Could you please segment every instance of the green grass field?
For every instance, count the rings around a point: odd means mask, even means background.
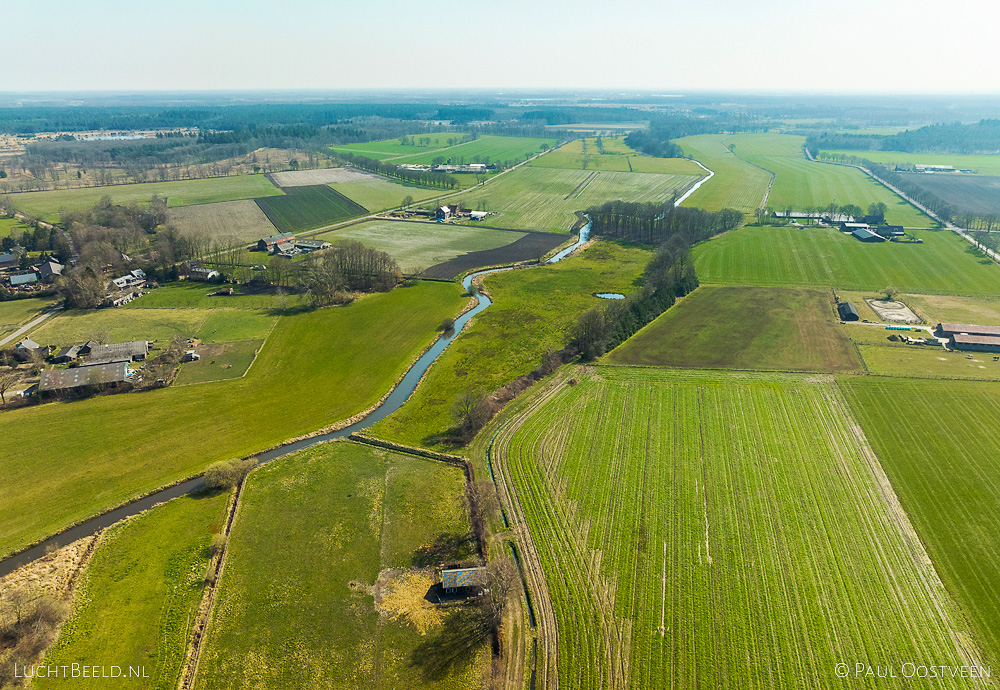
[[[168,206],[173,207],[282,195],[281,191],[271,184],[264,175],[246,175],[229,177],[134,184],[78,189],[21,193],[9,195],[14,204],[23,211],[51,220],[57,220],[60,209],[81,210],[92,207],[104,196],[110,196],[114,203],[123,204],[148,201],[154,194],[167,198]]]
[[[940,322],[967,323],[982,325],[1000,325],[1000,301],[997,297],[979,298],[962,297],[947,295],[903,295],[902,299],[920,316],[932,326]]]
[[[242,378],[195,386],[182,386],[4,411],[0,426],[5,447],[29,449],[45,438],[45,452],[16,453],[4,463],[5,489],[0,500],[0,554],[9,553],[88,516],[176,480],[196,474],[216,460],[248,455],[355,415],[378,402],[422,350],[432,342],[444,317],[454,317],[467,301],[453,284],[428,282],[366,297],[348,306],[314,311],[281,318],[248,374]]]
[[[890,285],[909,293],[955,295],[995,295],[1000,284],[1000,269],[951,232],[943,230],[914,231],[914,235],[924,240],[923,244],[889,243],[863,243],[851,236],[830,228],[800,229],[789,227],[755,227],[749,226],[695,246],[694,253],[698,275],[703,283],[764,286],[833,287],[851,290],[881,290]]]
[[[486,135],[472,141],[441,149],[436,149],[404,156],[386,159],[395,164],[432,164],[435,158],[442,157],[453,164],[458,164],[478,162],[488,163],[492,162],[511,163],[522,161],[541,152],[543,146],[550,147],[556,145],[556,139],[512,137]]]
[[[480,390],[491,392],[537,366],[546,352],[560,350],[565,344],[565,331],[582,313],[603,303],[591,293],[607,291],[629,293],[635,290],[640,275],[651,257],[650,250],[602,240],[588,248],[583,254],[552,265],[494,274],[485,278],[484,284],[493,302],[439,357],[411,399],[398,411],[370,428],[373,435],[412,445],[434,445],[436,438],[455,425],[451,408],[462,393]]]
[[[232,533],[225,567],[199,665],[196,688],[465,688],[476,687],[489,653],[479,653],[477,663],[438,682],[424,682],[420,667],[410,663],[415,647],[441,629],[442,611],[431,608],[422,600],[428,586],[406,588],[403,602],[413,613],[394,618],[379,614],[371,590],[384,569],[409,570],[419,548],[432,544],[439,535],[468,533],[463,500],[464,476],[459,468],[350,443],[335,443],[301,453],[254,471],[245,489]]]
[[[285,195],[256,199],[257,204],[279,232],[297,232],[335,223],[356,216],[363,215],[367,212],[365,208],[326,185],[287,187]]]
[[[975,174],[993,176],[1000,176],[1000,156],[992,155],[934,154],[884,151],[860,151],[833,150],[821,151],[820,157],[827,156],[842,156],[863,158],[874,162],[892,165],[898,164],[950,165],[958,169],[967,170],[973,170]]]
[[[10,236],[13,231],[22,231],[28,227],[18,220],[13,218],[0,217],[0,238],[6,237]]]
[[[682,300],[604,358],[608,363],[655,366],[837,372],[860,370],[860,363],[844,331],[837,322],[832,293],[825,291],[794,289],[702,286]]]
[[[413,185],[409,185],[382,179],[330,184],[332,188],[373,213],[401,206],[404,198],[408,196],[412,197],[415,203],[433,197],[441,195],[446,190],[425,188]]]
[[[47,309],[55,305],[55,300],[48,298],[30,298],[0,302],[0,337],[6,336],[15,331],[26,323],[40,315]],[[3,348],[13,347],[17,343],[12,343]]]
[[[129,667],[142,668],[142,688],[176,688],[189,638],[189,623],[193,620],[202,597],[204,578],[208,564],[208,548],[213,528],[217,532],[225,517],[228,493],[190,495],[177,499],[108,529],[97,546],[76,595],[73,614],[44,663],[53,665],[90,664],[106,667],[105,674],[112,674],[111,665],[119,666],[127,678],[111,681],[107,678],[72,678],[72,686],[84,688],[107,688],[109,684],[138,685],[136,679],[127,679]],[[31,686],[37,688],[66,687],[66,679],[40,679]]]
[[[145,310],[160,308],[172,309],[189,308],[215,309],[219,308],[230,309],[234,308],[252,310],[276,309],[281,308],[283,303],[287,306],[297,306],[300,300],[299,296],[294,294],[279,295],[266,293],[256,294],[235,294],[231,296],[207,296],[219,289],[219,285],[197,281],[180,281],[163,284],[158,288],[149,292],[141,298],[129,303],[121,308]],[[233,286],[237,291],[247,286]]]
[[[714,172],[714,176],[686,200],[683,205],[715,211],[725,208],[732,208],[749,214],[760,207],[770,179],[769,173],[752,166],[732,154],[724,144],[725,135],[697,135],[676,140],[687,155],[697,160]]]
[[[858,349],[869,372],[874,375],[919,378],[993,380],[1000,380],[1000,363],[993,360],[994,355],[982,352],[968,353],[945,351],[942,347],[901,345],[895,347],[880,345],[859,344]]]
[[[996,557],[1000,527],[1000,471],[995,460],[1000,454],[1000,440],[988,431],[1000,423],[1000,387],[997,383],[930,381],[861,377],[842,379],[841,384],[894,489],[934,562],[934,566],[985,644],[981,663],[997,665],[1000,654],[1000,564]]]
[[[488,219],[491,224],[518,229],[531,229],[566,232],[576,220],[574,213],[611,200],[666,202],[698,179],[693,175],[640,174],[540,168],[526,166],[507,174],[485,186],[462,195],[449,203],[458,203],[470,209],[478,209],[485,205],[485,210],[499,214]]]
[[[970,664],[965,650],[975,648],[965,620],[934,573],[873,456],[864,451],[837,385],[825,378],[708,374],[601,367],[543,401],[541,389],[493,426],[506,422],[492,447],[493,463],[518,496],[510,512],[516,532],[524,519],[544,570],[558,629],[558,682],[560,688],[759,688],[898,687],[876,678],[837,679],[835,664],[898,665],[911,658],[926,664]],[[969,687],[971,680],[956,678],[935,682],[940,686]]]
[[[883,202],[889,207],[885,217],[889,222],[907,227],[930,227],[934,222],[915,208],[856,168],[812,162],[806,159],[802,150],[805,138],[800,136],[777,134],[739,134],[725,138],[725,143],[735,145],[735,155],[775,173],[775,180],[766,206],[776,209],[804,210],[811,207],[819,209],[835,202],[840,205],[855,204],[866,210],[873,202]]]
[[[65,310],[48,319],[29,334],[38,343],[65,346],[97,338],[105,342],[121,342],[131,340],[144,340],[168,341],[175,335],[198,338],[210,342],[222,342],[251,339],[263,339],[272,328],[276,317],[268,312],[242,309],[207,308],[153,309],[134,308],[126,310],[112,309],[88,310]]]
[[[621,137],[615,138],[603,138],[604,154],[600,153],[594,138],[579,139],[568,142],[558,149],[530,162],[532,167],[598,171],[673,174],[702,176],[706,174],[702,168],[687,159],[679,158],[658,158],[642,155],[625,145]]]
[[[246,244],[277,233],[276,229],[257,203],[252,200],[243,200],[188,206],[171,209],[168,216],[168,223],[172,224],[183,234],[197,236],[208,236],[218,241],[230,240],[232,244]]]
[[[209,346],[202,346],[195,348],[202,359],[183,363],[173,385],[182,385],[223,380],[242,377],[250,367],[264,340],[244,340],[233,342],[222,342]]]
[[[369,142],[341,145],[332,147],[334,151],[353,154],[381,160],[432,151],[448,147],[448,139],[459,140],[465,135],[463,133],[447,132],[425,134],[407,135],[418,139],[427,139],[429,143],[400,144],[398,138]]]
[[[434,265],[469,252],[490,249],[505,246],[523,237],[525,233],[512,232],[478,227],[446,224],[412,223],[389,221],[373,221],[322,234],[316,237],[331,242],[353,240],[387,253],[395,259],[404,273],[410,274],[419,272]]]

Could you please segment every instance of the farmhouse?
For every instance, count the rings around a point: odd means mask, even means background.
[[[951,348],[957,350],[983,351],[990,352],[1000,352],[1000,337],[994,336],[956,334],[951,336],[950,341]]]
[[[439,220],[448,220],[452,215],[452,207],[446,206],[442,206],[436,210],[435,217]]]
[[[475,567],[471,568],[451,569],[441,570],[441,586],[443,591],[448,594],[478,595],[486,584],[486,573],[484,567]]]
[[[41,397],[54,397],[88,393],[118,387],[126,382],[133,372],[125,362],[120,362],[43,372],[37,389]]]
[[[905,235],[905,232],[903,226],[889,225],[885,225],[880,227],[875,228],[874,231],[875,232],[884,238],[889,239],[896,237],[901,237]]]
[[[36,342],[29,338],[25,338],[15,346],[14,351],[15,357],[22,361],[26,361],[31,358],[32,353],[37,352],[42,350],[41,346]]]
[[[274,256],[292,257],[302,253],[292,242],[282,242],[271,246],[271,249]]]
[[[91,341],[80,347],[79,354],[85,356],[86,364],[101,364],[144,360],[148,353],[149,345],[148,341],[141,340],[107,344],[96,344]]]
[[[882,242],[886,239],[866,228],[857,228],[852,233],[853,236],[863,242]]]
[[[956,323],[938,323],[937,330],[942,337],[950,337],[957,334],[996,337],[1000,337],[1000,328],[996,327]]]
[[[269,251],[276,245],[290,242],[295,239],[295,234],[287,232],[267,237],[259,240],[257,246],[260,251]]]
[[[837,305],[837,310],[842,321],[859,321],[859,316],[857,310],[853,304],[849,302],[843,302]]]
[[[55,280],[55,278],[61,276],[65,266],[59,263],[53,259],[49,258],[38,266],[37,271],[39,276],[43,281],[48,282]]]

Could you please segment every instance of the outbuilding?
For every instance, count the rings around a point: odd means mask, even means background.
[[[879,235],[868,230],[859,228],[852,232],[853,236],[863,242],[883,242],[886,240]]]
[[[988,336],[960,334],[956,334],[951,337],[950,343],[951,348],[956,350],[971,351],[1000,352],[1000,337],[996,336]]]
[[[112,388],[116,388],[124,384],[132,373],[127,363],[120,362],[99,365],[89,366],[42,372],[38,388],[39,394],[43,397],[53,397],[86,394]]]
[[[471,568],[445,569],[441,571],[441,587],[445,594],[463,594],[469,596],[478,595],[486,585],[486,572],[484,567],[473,567]]]
[[[1000,337],[1000,328],[991,326],[985,326],[969,324],[943,322],[937,325],[937,330],[942,337],[950,337],[957,334],[997,337]]]
[[[269,251],[275,245],[286,243],[295,239],[294,233],[287,232],[263,238],[258,241],[258,249],[262,251]]]
[[[837,305],[838,312],[842,321],[859,321],[859,315],[857,310],[853,304],[849,302],[842,302]]]

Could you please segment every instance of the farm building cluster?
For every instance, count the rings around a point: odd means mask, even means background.
[[[31,292],[41,289],[42,286],[54,283],[66,267],[51,257],[42,258],[38,263],[28,265],[25,269],[19,268],[22,264],[18,253],[13,250],[0,253],[0,282],[11,291],[18,292]]]
[[[329,248],[331,243],[321,240],[297,238],[294,233],[287,232],[259,239],[257,249],[277,256],[290,257],[303,253]]]
[[[896,241],[905,236],[905,232],[902,226],[890,225],[886,224],[882,225],[875,225],[864,222],[840,222],[840,231],[851,234],[857,239],[863,242],[882,242],[887,240]],[[916,240],[917,243],[922,243],[922,240]]]
[[[92,341],[58,348],[42,345],[26,337],[16,345],[13,352],[15,358],[21,361],[29,361],[35,359],[47,359],[54,364],[69,364],[67,368],[59,368],[41,372],[37,390],[28,389],[27,394],[36,393],[42,398],[70,397],[90,394],[108,389],[119,388],[125,390],[131,386],[136,372],[131,363],[144,361],[149,353],[150,343],[143,340],[104,344]]]
[[[1000,327],[953,323],[938,323],[937,332],[940,337],[948,339],[950,349],[970,351],[995,352],[1000,352]]]

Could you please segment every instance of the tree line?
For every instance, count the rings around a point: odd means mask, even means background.
[[[349,153],[337,153],[334,158],[345,164],[349,165],[385,176],[407,182],[429,187],[436,187],[444,189],[454,189],[460,184],[454,176],[427,171],[406,169],[393,164]]]
[[[731,209],[711,212],[696,208],[676,207],[670,202],[661,204],[618,201],[614,201],[589,208],[586,213],[590,220],[592,236],[601,236],[653,245],[659,245],[675,235],[680,235],[691,245],[708,239],[715,235],[738,227],[743,217],[741,212]]]
[[[309,257],[304,263],[301,284],[310,303],[315,307],[324,306],[350,301],[349,291],[387,291],[392,289],[401,278],[401,272],[397,263],[387,253],[366,247],[359,242],[347,242],[342,244],[337,244],[321,253]]]
[[[714,111],[707,111],[697,117],[673,114],[652,119],[646,129],[633,131],[625,137],[624,143],[634,149],[651,156],[673,158],[684,156],[683,149],[671,140],[683,137],[701,134],[728,132],[744,132],[761,131],[766,128],[766,121],[755,116],[744,113],[721,113]]]
[[[983,119],[976,123],[969,124],[953,123],[940,123],[888,135],[866,135],[835,133],[825,133],[808,137],[805,145],[815,155],[820,149],[835,150],[876,150],[923,153],[978,154],[996,154],[1000,149],[1000,119]]]

